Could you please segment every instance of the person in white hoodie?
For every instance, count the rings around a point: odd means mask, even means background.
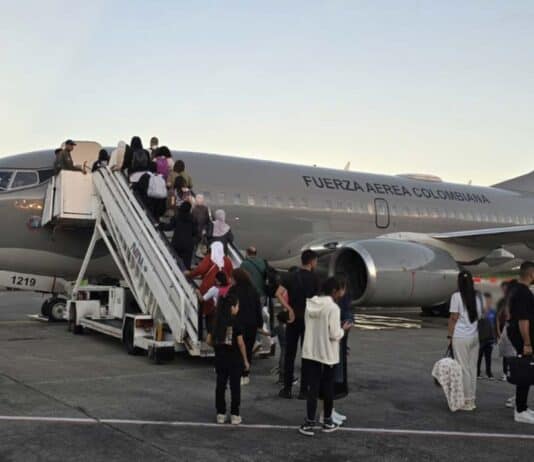
[[[308,392],[307,397],[307,416],[303,425],[299,428],[299,432],[306,436],[313,436],[316,424],[317,404],[320,391],[324,402],[324,418],[322,426],[322,432],[334,432],[339,426],[333,422],[332,415],[334,396],[334,366],[339,363],[339,342],[350,327],[350,323],[344,323],[341,328],[340,315],[340,310],[337,302],[343,294],[343,289],[339,281],[335,278],[329,278],[322,286],[322,295],[307,300],[305,315],[306,330],[304,336],[302,351],[303,366],[307,377]]]

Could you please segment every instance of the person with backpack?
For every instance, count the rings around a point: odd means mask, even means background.
[[[242,329],[239,323],[240,304],[236,295],[229,293],[228,295],[220,299],[214,319],[213,332],[208,335],[208,343],[212,345],[215,352],[216,388],[215,392],[216,398],[216,422],[221,425],[227,422],[227,410],[225,397],[227,385],[229,382],[231,391],[230,421],[232,425],[238,425],[243,422],[240,414],[241,388],[241,378],[242,372],[250,368],[246,352]]]
[[[285,284],[287,285],[288,301],[282,296],[283,292],[281,285],[278,289],[276,295],[286,315],[286,348],[284,366],[284,386],[279,393],[279,397],[288,399],[292,399],[292,387],[294,379],[294,365],[299,341],[302,345],[305,329],[305,319],[306,300],[316,296],[319,290],[319,281],[315,271],[318,261],[318,256],[312,249],[307,249],[301,253],[301,268],[293,273]],[[304,363],[301,368],[300,391],[298,397],[300,399],[306,399],[306,393],[307,389],[305,373],[303,369]]]
[[[167,181],[170,170],[168,159],[172,157],[171,153],[168,147],[162,146],[155,151],[154,156],[154,160],[157,169],[157,173],[159,174]]]
[[[189,202],[185,202],[179,207],[177,215],[171,218],[170,223],[160,226],[162,230],[167,231],[174,230],[174,232],[171,243],[176,253],[181,259],[184,266],[187,270],[191,269],[192,258],[198,230],[195,222],[191,213],[191,205]]]
[[[246,271],[251,281],[258,293],[264,306],[266,302],[266,289],[267,267],[268,266],[266,260],[257,256],[257,248],[251,246],[246,249],[246,257],[242,262],[240,268]]]
[[[314,436],[314,432],[319,395],[323,400],[323,416],[322,431],[328,433],[337,430],[339,426],[332,418],[334,399],[334,386],[335,366],[339,363],[340,341],[351,327],[350,323],[341,324],[340,309],[337,304],[343,295],[343,289],[337,279],[333,277],[326,280],[321,290],[322,295],[308,299],[306,303],[305,316],[306,329],[302,349],[302,359],[305,364],[308,388],[307,395],[306,418],[303,425],[299,428],[299,432],[306,436]]]
[[[482,315],[482,301],[480,296],[475,290],[472,275],[467,271],[461,271],[458,276],[458,291],[452,295],[450,303],[450,315],[448,325],[448,340],[455,358],[461,366],[463,387],[465,403],[461,410],[466,411],[472,411],[476,409],[476,401],[477,361],[479,352],[478,321]]]

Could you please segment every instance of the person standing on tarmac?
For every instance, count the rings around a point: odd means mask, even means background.
[[[508,336],[518,355],[527,356],[533,356],[533,351],[532,342],[534,339],[534,296],[529,288],[534,282],[534,262],[526,261],[520,267],[520,274],[519,281],[511,290],[509,303],[510,319],[508,329]],[[516,422],[523,423],[534,424],[534,411],[528,409],[527,403],[530,386],[525,386],[516,386],[516,391],[514,419]]]
[[[227,422],[227,412],[225,396],[228,381],[230,385],[231,397],[231,425],[238,425],[242,423],[240,412],[241,388],[241,376],[243,371],[247,371],[250,367],[247,357],[243,334],[238,318],[240,307],[238,299],[234,294],[229,293],[220,300],[215,316],[213,332],[208,335],[208,344],[213,346],[215,353],[215,367],[217,378],[215,395],[216,399],[216,422],[221,425]]]
[[[306,436],[314,436],[314,430],[316,419],[318,397],[321,393],[324,402],[322,432],[333,432],[340,426],[332,420],[334,396],[334,374],[335,366],[339,363],[340,341],[351,327],[350,323],[341,324],[340,310],[337,302],[341,299],[344,290],[336,278],[329,278],[322,287],[322,296],[315,296],[307,301],[305,313],[306,330],[302,350],[302,357],[306,372],[308,388],[307,395],[307,413],[304,424],[299,428],[299,432]]]
[[[482,300],[475,290],[471,273],[467,271],[461,271],[458,276],[458,291],[452,295],[450,305],[450,316],[448,324],[448,339],[455,358],[461,366],[465,401],[465,405],[459,410],[466,411],[472,411],[476,409],[477,360],[479,352],[478,321],[482,315]]]
[[[283,291],[280,286],[276,293],[277,298],[282,306],[283,310],[287,312],[288,318],[286,329],[286,348],[284,366],[284,386],[279,393],[279,397],[288,399],[292,399],[292,388],[294,372],[294,366],[299,340],[302,345],[305,329],[305,319],[306,300],[316,296],[319,290],[319,280],[314,272],[317,266],[318,256],[314,251],[308,249],[301,253],[301,268],[293,273],[286,284],[286,289],[288,293],[288,302],[283,296]],[[299,399],[306,399],[306,394],[307,388],[305,380],[306,375],[301,364],[301,374]]]
[[[247,272],[240,268],[234,269],[232,276],[234,283],[229,292],[236,295],[239,301],[240,308],[239,313],[237,318],[242,329],[244,341],[245,342],[248,361],[251,363],[253,350],[258,330],[262,328],[263,324],[262,307],[259,295],[254,286]],[[247,385],[249,382],[249,371],[245,371],[243,375],[242,385]]]

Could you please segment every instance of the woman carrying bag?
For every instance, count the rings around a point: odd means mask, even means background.
[[[450,316],[448,326],[448,340],[455,358],[461,366],[463,387],[465,403],[461,410],[466,411],[472,411],[476,409],[477,362],[479,351],[478,322],[482,313],[482,299],[475,291],[471,272],[463,271],[458,274],[458,291],[452,295],[450,305]]]

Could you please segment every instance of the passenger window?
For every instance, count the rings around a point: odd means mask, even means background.
[[[27,187],[39,184],[39,180],[38,177],[37,172],[33,171],[18,171],[16,174],[10,189],[13,189]]]
[[[307,199],[303,198],[301,200],[301,207],[303,208],[307,208],[309,207]]]
[[[11,179],[13,175],[13,172],[7,171],[0,171],[0,190],[7,190],[9,186]]]
[[[296,207],[296,203],[294,198],[289,198],[288,203],[288,204],[290,208],[294,208]]]
[[[211,201],[211,193],[209,192],[205,192],[203,193],[205,201],[208,203]]]
[[[241,202],[241,195],[240,193],[236,193],[234,196],[234,200],[233,201],[234,205],[239,205]]]
[[[255,200],[253,195],[249,195],[248,198],[248,205],[253,206],[255,205]]]
[[[333,208],[332,205],[332,201],[330,200],[326,200],[325,207],[326,205],[326,209],[331,210]]]
[[[225,200],[225,194],[224,192],[220,192],[218,195],[218,200],[219,204],[224,204]]]

